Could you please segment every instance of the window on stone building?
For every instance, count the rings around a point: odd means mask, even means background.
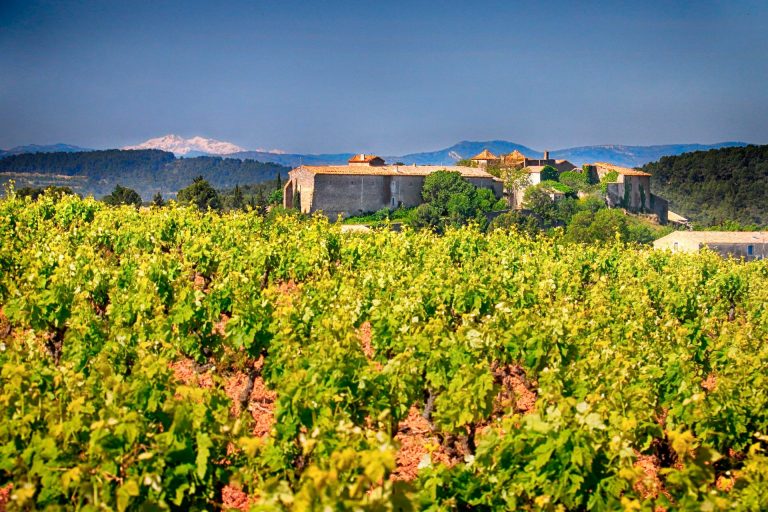
[[[752,256],[754,252],[754,246],[752,245],[748,245],[747,250],[748,255]]]

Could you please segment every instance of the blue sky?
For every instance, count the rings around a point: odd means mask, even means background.
[[[0,0],[0,148],[22,144],[63,142],[96,148],[122,146],[168,133],[224,139],[248,148],[278,148],[294,152],[370,151],[389,155],[440,148],[461,140],[506,139],[540,149],[597,144],[652,144],[738,140],[768,144],[768,3],[763,0],[676,2],[672,1],[548,2],[482,1],[355,1],[141,2]]]

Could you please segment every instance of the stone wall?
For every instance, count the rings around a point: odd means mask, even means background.
[[[654,242],[654,248],[659,249],[668,249],[674,252],[683,252],[692,253],[697,252],[705,247],[717,253],[723,257],[732,257],[736,259],[742,258],[747,261],[763,259],[768,259],[768,243],[754,241],[746,242],[707,242],[688,236],[689,232],[675,232]]]
[[[747,261],[762,259],[768,259],[768,244],[764,243],[754,243],[750,244],[744,243],[723,243],[715,244],[709,243],[705,246],[724,257],[730,256],[736,259],[744,258]],[[752,253],[750,255],[750,246]]]
[[[633,212],[650,211],[651,207],[650,177],[646,176],[618,175],[618,183],[611,183],[607,184],[607,197],[609,206],[614,207],[622,207]]]
[[[289,172],[289,179],[284,186],[283,191],[283,206],[287,208],[297,208],[303,213],[310,213],[312,204],[314,189],[314,174],[302,168],[298,168]],[[298,200],[298,204],[294,204],[294,200]]]
[[[397,176],[389,175],[361,175],[321,174],[314,174],[314,182],[311,188],[311,204],[305,209],[305,192],[301,193],[302,212],[310,212],[321,211],[331,219],[341,216],[353,216],[377,211],[384,208],[413,207],[422,203],[421,191],[425,177],[410,175]],[[491,189],[497,198],[502,197],[502,183],[489,178],[468,178],[469,182],[478,187]],[[309,187],[299,185],[303,191]]]

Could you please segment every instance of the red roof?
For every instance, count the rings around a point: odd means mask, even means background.
[[[356,154],[347,161],[350,163],[369,163],[373,162],[380,159],[383,163],[383,159],[375,155]]]
[[[475,156],[470,159],[472,160],[498,160],[498,157],[496,156],[488,150],[484,149],[482,152]]]

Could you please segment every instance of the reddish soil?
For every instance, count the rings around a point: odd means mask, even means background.
[[[202,373],[198,372],[195,361],[188,359],[181,359],[170,364],[169,366],[173,372],[175,377],[185,385],[190,386],[196,386],[207,389],[213,387],[213,379],[209,370]]]
[[[733,476],[722,475],[717,478],[716,484],[716,488],[722,492],[727,492],[731,491],[734,486],[735,482],[735,477]]]
[[[372,327],[369,321],[365,321],[357,330],[357,335],[360,341],[362,349],[365,355],[369,360],[374,358],[375,352],[371,342],[372,338]]]
[[[191,280],[192,280],[194,289],[198,290],[205,291],[207,287],[207,279],[202,274],[195,272]]]
[[[408,417],[399,423],[398,432],[395,437],[400,446],[396,459],[396,468],[391,477],[394,480],[410,481],[416,478],[419,470],[418,466],[425,457],[429,454],[433,464],[443,464],[451,467],[459,460],[450,458],[443,449],[437,436],[432,430],[427,420],[423,418],[418,409],[414,406],[409,411]]]
[[[4,311],[0,307],[0,340],[10,337],[12,330],[10,322],[6,316],[5,317]]]
[[[665,492],[663,487],[663,483],[658,475],[660,467],[657,457],[653,455],[638,455],[637,460],[633,466],[642,470],[643,475],[633,486],[634,490],[644,499],[656,499],[661,492]]]
[[[10,500],[11,494],[13,487],[13,483],[9,483],[0,489],[0,512],[6,512],[6,507]]]
[[[706,378],[706,379],[702,381],[701,385],[705,390],[710,392],[715,390],[717,386],[717,378],[714,373],[710,373]]]
[[[360,342],[362,351],[366,357],[371,363],[374,368],[379,371],[382,369],[382,364],[377,361],[373,361],[375,354],[375,350],[372,344],[372,327],[370,322],[366,321],[357,329],[356,334]]]
[[[219,322],[215,323],[212,330],[212,333],[224,337],[226,333],[226,326],[231,318],[231,316],[224,313],[221,313]]]
[[[299,286],[293,281],[278,282],[276,290],[278,294],[278,296],[276,303],[281,306],[290,307],[293,305],[293,297],[300,292]]]
[[[665,428],[666,424],[666,420],[668,415],[669,410],[668,407],[662,407],[661,412],[657,413],[656,419],[657,423],[663,428]]]
[[[274,423],[274,412],[276,393],[268,389],[262,377],[259,375],[254,378],[253,387],[247,401],[247,408],[255,421],[253,435],[259,437],[268,436]],[[225,392],[233,403],[231,410],[232,415],[238,415],[240,411],[241,398],[246,391],[248,383],[248,375],[243,372],[237,372],[228,378],[225,383]],[[254,363],[254,369],[259,370],[263,365],[263,357]]]
[[[251,497],[241,489],[231,484],[228,484],[222,488],[222,508],[225,510],[231,510],[248,511],[251,505],[256,501],[255,498]]]
[[[534,412],[537,395],[535,388],[537,383],[529,381],[523,368],[518,365],[513,365],[499,366],[495,363],[491,368],[496,382],[501,388],[499,393],[495,399],[494,406],[494,416],[498,417],[503,416],[511,412],[515,413],[528,414]]]

